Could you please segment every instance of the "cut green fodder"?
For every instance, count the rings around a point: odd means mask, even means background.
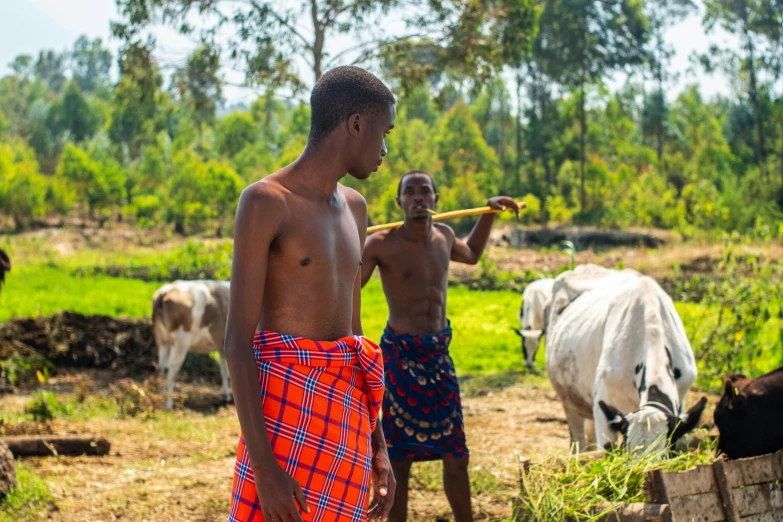
[[[516,518],[518,522],[535,521],[562,522],[579,520],[589,521],[596,520],[603,514],[610,512],[622,503],[645,503],[644,480],[647,472],[657,468],[666,471],[684,471],[699,465],[713,462],[715,455],[715,442],[702,443],[698,451],[678,453],[666,458],[662,453],[653,451],[632,455],[620,450],[608,453],[603,458],[582,463],[574,459],[551,458],[533,465],[522,481],[522,491],[519,499],[520,505]]]

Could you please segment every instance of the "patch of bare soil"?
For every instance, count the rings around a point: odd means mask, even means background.
[[[0,324],[0,360],[7,359],[16,353],[22,356],[37,354],[54,364],[57,369],[80,369],[99,368],[108,370],[112,377],[142,377],[152,374],[155,370],[156,351],[151,323],[147,320],[137,320],[96,315],[86,315],[70,312],[62,312],[49,317],[16,319]],[[199,378],[205,382],[219,382],[219,369],[215,361],[206,355],[189,353],[182,370],[182,379]]]

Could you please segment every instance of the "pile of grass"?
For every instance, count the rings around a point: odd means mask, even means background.
[[[647,472],[657,468],[663,471],[685,471],[698,465],[712,463],[715,457],[715,441],[701,443],[698,450],[673,454],[669,456],[653,451],[632,455],[620,450],[609,452],[602,459],[580,462],[575,459],[559,459],[555,457],[531,466],[529,473],[522,478],[522,488],[515,520],[519,522],[536,521],[561,522],[570,521],[593,521],[614,510],[622,503],[645,503],[644,482]]]

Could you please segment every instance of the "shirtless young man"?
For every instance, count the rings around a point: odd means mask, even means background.
[[[367,224],[367,204],[359,193],[337,183],[347,173],[358,179],[366,179],[378,168],[387,152],[384,139],[394,126],[395,100],[389,89],[373,75],[356,67],[340,67],[324,74],[311,93],[311,130],[306,148],[295,162],[243,190],[237,211],[230,298],[225,347],[241,431],[234,474],[229,522],[350,521],[385,519],[393,501],[395,483],[378,417],[383,387],[382,363],[378,347],[363,337],[360,316],[360,265]]]
[[[397,485],[396,495],[389,522],[401,522],[407,519],[408,480],[412,462],[442,459],[444,488],[457,522],[472,521],[468,461],[458,383],[448,348],[451,338],[451,328],[446,316],[447,284],[449,261],[476,264],[482,256],[494,221],[494,214],[487,214],[480,217],[467,241],[457,239],[452,229],[445,224],[433,223],[428,209],[434,209],[438,201],[435,183],[427,173],[413,171],[404,175],[399,182],[397,203],[404,213],[404,224],[398,228],[376,233],[368,238],[363,255],[362,287],[368,282],[375,268],[379,267],[390,316],[380,344],[383,350],[386,386],[383,402],[382,424]],[[486,203],[493,208],[512,208],[519,217],[519,207],[510,197],[494,197]]]

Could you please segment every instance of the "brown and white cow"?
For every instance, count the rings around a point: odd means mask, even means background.
[[[11,271],[11,262],[9,257],[6,252],[0,249],[0,288],[1,290],[5,277],[5,273]]]
[[[783,449],[783,367],[752,380],[740,374],[731,375],[724,381],[724,392],[714,412],[714,421],[720,432],[718,450],[733,459],[751,457],[774,452]]]
[[[152,319],[154,336],[159,358],[158,364],[160,376],[166,378],[167,406],[170,410],[173,406],[172,396],[176,377],[189,351],[205,354],[215,351],[219,353],[222,385],[221,390],[222,398],[227,401],[231,400],[229,385],[229,373],[224,351],[224,339],[228,309],[229,295],[229,283],[218,281],[178,281],[165,285],[155,292],[152,299],[153,305]]]

